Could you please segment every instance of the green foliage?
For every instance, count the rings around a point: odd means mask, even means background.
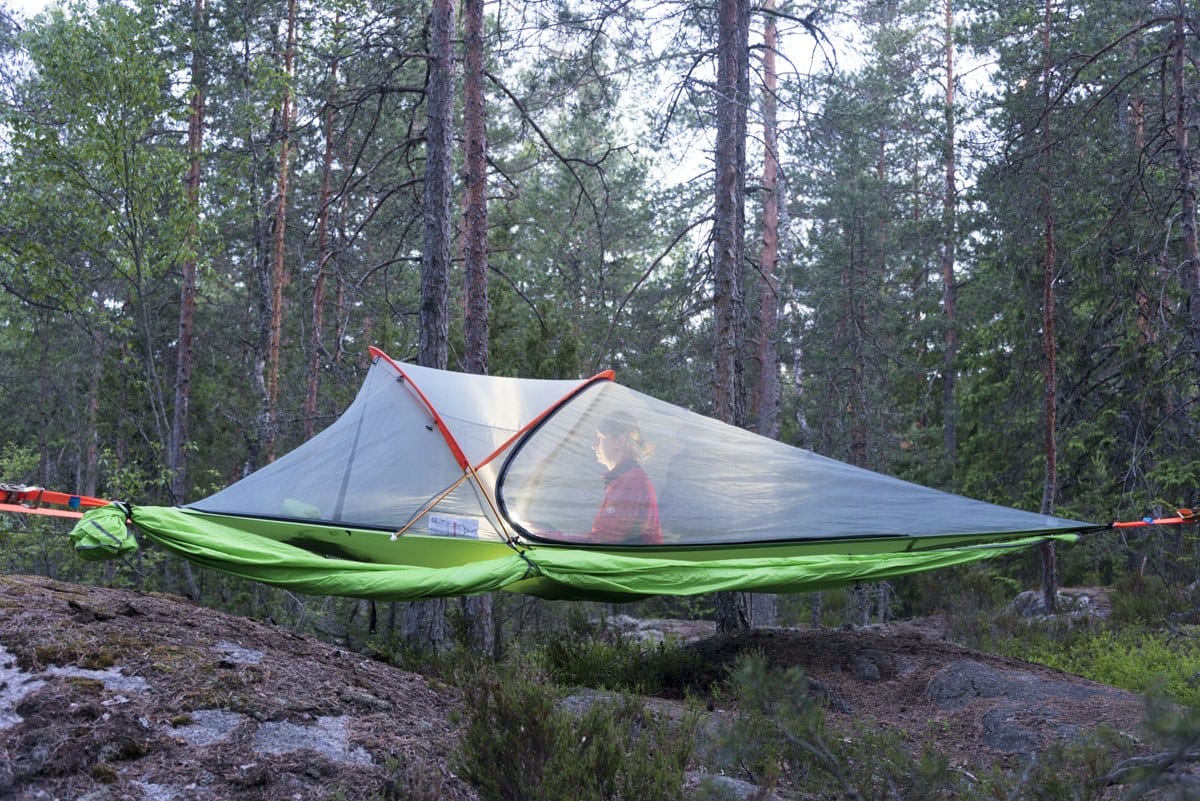
[[[625,800],[666,801],[682,798],[683,774],[695,739],[692,723],[676,725],[649,714],[635,698],[595,699],[578,717],[567,709],[555,689],[540,675],[517,670],[503,676],[481,675],[463,685],[467,719],[456,770],[477,789],[483,801],[590,801]]]
[[[0,448],[0,482],[31,484],[35,483],[39,458],[37,451],[30,446],[6,444]]]
[[[714,757],[729,771],[747,771],[761,787],[772,789],[786,785],[805,798],[852,798],[867,801],[893,799],[939,799],[961,801],[984,799],[1026,799],[1030,801],[1098,801],[1109,792],[1108,774],[1128,753],[1133,744],[1100,730],[1083,742],[1047,747],[1017,771],[971,766],[969,772],[951,764],[934,736],[918,737],[861,719],[834,728],[818,703],[808,695],[806,678],[798,670],[770,671],[761,656],[747,655],[733,672],[729,692],[737,713],[718,735]]]
[[[1145,626],[1161,626],[1185,608],[1184,594],[1160,577],[1130,574],[1119,578],[1112,589],[1110,596],[1111,608],[1111,619],[1114,625]]]
[[[605,631],[604,626],[594,627],[577,621],[565,635],[553,638],[539,652],[539,660],[550,678],[561,685],[634,692],[662,697],[683,698],[692,690],[703,692],[709,689],[703,684],[712,679],[696,652],[679,643],[667,642],[650,645],[641,644],[628,637]]]
[[[873,727],[865,720],[850,734],[831,732],[820,704],[809,696],[806,677],[799,670],[771,671],[762,656],[746,656],[732,674],[730,691],[737,704],[737,716],[717,741],[720,762],[730,768],[745,767],[760,786],[773,787],[784,778],[814,796],[871,799],[904,798],[944,799],[970,797],[966,780],[930,742],[915,750],[900,734]]]
[[[1043,664],[1102,683],[1143,694],[1156,694],[1200,712],[1200,674],[1196,671],[1200,661],[1200,633],[1190,629],[1176,633],[1135,628],[1113,628],[1081,629],[1064,636],[1031,627],[1023,636],[997,642],[995,646],[998,651]]]
[[[993,560],[986,563],[980,563],[907,577],[896,582],[897,591],[908,613],[917,616],[941,615],[953,620],[969,619],[985,611],[994,609],[1008,602],[1019,592],[1020,586],[1016,580],[1005,573],[1002,560]]]

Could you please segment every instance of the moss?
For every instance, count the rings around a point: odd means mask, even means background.
[[[139,759],[149,753],[149,748],[147,744],[136,740],[124,740],[118,744],[113,754],[113,759],[117,761],[130,761]]]
[[[98,652],[84,655],[80,662],[80,666],[86,669],[95,670],[103,670],[111,667],[117,663],[117,657],[111,650],[103,649]]]
[[[104,689],[104,682],[98,679],[80,676],[69,676],[66,680],[69,684],[90,695],[99,695]]]
[[[102,763],[98,763],[91,768],[90,773],[93,779],[102,783],[109,784],[117,783],[119,775],[116,769],[109,765]]]

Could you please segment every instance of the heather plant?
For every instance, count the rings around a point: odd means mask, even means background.
[[[1160,631],[1141,628],[1105,628],[1087,631],[1069,639],[1056,639],[1034,633],[1026,637],[997,643],[997,650],[1113,686],[1144,694],[1156,694],[1195,710],[1200,710],[1200,687],[1197,682],[1197,666],[1200,662],[1200,643],[1195,638],[1177,631]]]
[[[464,685],[466,723],[456,770],[477,789],[483,801],[673,801],[683,798],[684,774],[695,740],[694,720],[674,722],[652,715],[633,697],[593,698],[585,710],[577,714],[566,708],[555,686],[538,673],[514,670],[502,676],[482,675]]]
[[[849,734],[830,731],[822,706],[808,694],[808,679],[796,668],[781,671],[770,670],[761,654],[749,654],[733,669],[728,690],[738,712],[717,738],[714,757],[720,765],[748,772],[758,786],[773,788],[783,782],[803,790],[803,797],[842,797],[862,800],[900,798],[943,799],[965,798],[962,773],[951,770],[947,758],[932,747],[918,748],[915,755],[901,734],[862,725]]]
[[[607,631],[603,627],[577,624],[564,635],[553,639],[539,651],[539,659],[549,678],[561,685],[635,692],[663,697],[683,698],[692,690],[704,691],[711,677],[696,652],[675,641],[648,644],[639,642],[629,637]]]
[[[879,726],[864,718],[834,729],[820,704],[807,693],[807,680],[799,670],[769,670],[761,655],[747,655],[733,671],[727,693],[737,712],[718,734],[711,758],[726,770],[745,773],[766,792],[777,790],[807,799],[839,797],[859,801],[910,799],[954,801],[997,799],[1032,801],[1100,801],[1117,785],[1163,787],[1172,777],[1148,780],[1146,762],[1127,757],[1134,744],[1103,730],[1078,743],[1053,745],[1006,768],[983,765],[955,766],[934,740],[911,737],[907,731]],[[1159,726],[1170,729],[1177,751],[1200,744],[1194,719],[1190,729],[1173,719]]]

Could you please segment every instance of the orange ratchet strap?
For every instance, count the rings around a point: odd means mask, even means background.
[[[107,506],[110,502],[106,500],[83,495],[47,490],[41,487],[0,483],[0,512],[30,513],[62,517],[81,517],[83,508]],[[68,507],[64,509],[45,508],[43,504]]]
[[[1158,525],[1176,525],[1192,523],[1200,519],[1200,514],[1190,509],[1178,509],[1176,517],[1158,518],[1147,517],[1137,521],[1116,522],[1112,523],[1112,528],[1131,528]]]

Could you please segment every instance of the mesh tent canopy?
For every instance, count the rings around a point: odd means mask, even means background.
[[[554,597],[600,597],[619,600],[656,594],[688,594],[720,589],[800,591],[939,567],[1104,527],[985,503],[864,470],[730,426],[621,386],[610,371],[583,381],[537,380],[471,375],[401,364],[372,348],[372,365],[353,404],[323,432],[265,467],[209,497],[179,508],[134,507],[126,514],[107,511],[109,526],[129,519],[152,539],[206,565],[243,574],[281,559],[292,570],[372,575],[374,590],[351,585],[326,593],[407,599],[508,589]],[[655,539],[596,540],[597,522],[619,502],[613,488],[635,476],[657,515]],[[638,447],[617,464],[604,464],[601,443],[615,418],[634,425]],[[395,580],[381,591],[378,576],[389,571]],[[278,584],[276,574],[250,577]]]

